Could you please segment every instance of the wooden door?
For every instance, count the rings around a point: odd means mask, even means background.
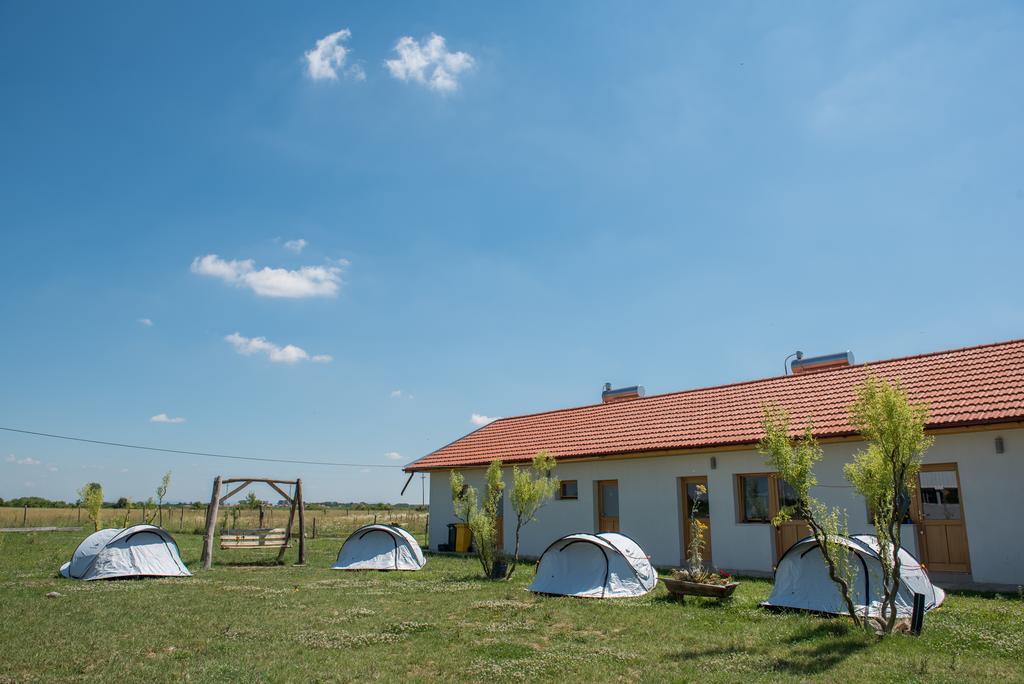
[[[598,532],[619,532],[619,496],[617,480],[603,480],[596,482],[597,492],[598,518]]]
[[[930,464],[922,466],[919,476],[919,485],[915,503],[916,523],[921,560],[929,570],[944,572],[970,573],[968,545],[961,498],[960,483],[956,464]]]
[[[792,519],[775,526],[775,562],[777,563],[789,548],[802,539],[811,535],[810,527],[801,519]],[[773,518],[783,508],[793,503],[794,494],[791,487],[783,480],[777,476],[772,478],[774,484],[770,497],[770,508]]]
[[[705,567],[713,567],[712,559],[710,517],[709,510],[709,493],[707,489],[707,477],[702,476],[681,478],[682,497],[683,507],[682,516],[683,538],[684,543],[682,558],[684,564],[688,557],[690,545],[692,541],[691,524],[695,518],[705,525],[703,532],[704,547],[702,553]],[[703,492],[699,491],[702,486]]]

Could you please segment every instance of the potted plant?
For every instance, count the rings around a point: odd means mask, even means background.
[[[692,595],[713,597],[723,599],[732,595],[738,585],[728,573],[723,571],[709,571],[704,567],[703,554],[705,543],[704,536],[708,527],[697,516],[699,502],[695,500],[690,515],[690,542],[687,549],[687,568],[675,570],[670,578],[661,578],[669,592],[676,596]],[[707,490],[704,485],[697,485],[697,489],[700,494],[706,494]]]

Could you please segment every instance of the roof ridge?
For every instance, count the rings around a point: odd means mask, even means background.
[[[944,410],[942,423],[975,422],[995,410],[989,403],[1010,402],[1004,414],[1024,417],[1024,393],[1020,402],[998,390],[1002,387],[1024,390],[1024,337],[1003,341],[883,359],[815,373],[774,376],[668,392],[626,402],[588,404],[498,418],[405,465],[406,472],[425,462],[482,457],[486,454],[538,446],[537,432],[555,431],[552,436],[571,452],[605,453],[594,449],[612,446],[607,441],[620,443],[616,449],[636,441],[633,450],[641,451],[673,444],[692,446],[707,438],[730,444],[752,430],[750,401],[798,401],[802,412],[814,413],[824,394],[850,394],[857,379],[874,372],[903,379],[915,395],[930,396],[939,387],[979,390],[979,381],[989,390],[970,399],[948,389],[929,400],[968,406],[986,398],[988,408],[978,407],[969,415]],[[826,404],[828,430],[850,430],[837,407]],[[689,415],[688,437],[678,432],[681,425],[654,424],[653,419],[663,420],[682,411],[673,421]],[[724,426],[739,420],[722,434],[712,435],[700,427]],[[997,378],[985,376],[998,369],[1010,370],[1011,375]],[[917,360],[938,357],[935,361],[918,364]]]
[[[649,402],[650,400],[673,396],[782,380],[789,378],[819,377],[825,373],[832,375],[850,370],[909,360],[950,354],[992,347],[1005,346],[1024,342],[1024,337],[1003,341],[962,347],[865,362],[829,370],[798,375],[771,376],[722,384],[705,386],[660,393],[634,400],[609,403],[594,403],[501,417],[463,436],[464,437],[502,421],[575,411],[612,405],[619,406],[633,405],[636,401]],[[441,447],[438,451],[446,447]]]

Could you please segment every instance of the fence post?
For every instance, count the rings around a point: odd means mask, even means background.
[[[27,519],[28,507],[29,506],[25,505],[23,511],[23,527],[27,526]]]
[[[81,519],[81,507],[79,504],[77,512],[77,520],[80,525]]]

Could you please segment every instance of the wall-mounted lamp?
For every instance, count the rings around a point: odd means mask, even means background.
[[[1005,448],[1003,437],[999,436],[994,439],[995,445],[995,454],[1004,454]]]
[[[709,465],[711,470],[715,470],[717,467],[717,460],[715,456],[711,456],[709,460]]]

